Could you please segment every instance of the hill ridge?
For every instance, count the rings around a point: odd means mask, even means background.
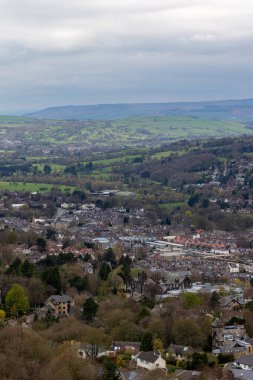
[[[235,119],[241,121],[253,121],[253,98],[247,98],[249,99],[208,101],[190,102],[173,102],[151,103],[121,103],[107,104],[81,105],[69,105],[48,107],[42,110],[24,115],[39,119],[47,119],[102,120],[113,120],[131,117],[156,116],[191,116],[200,118],[215,119]]]

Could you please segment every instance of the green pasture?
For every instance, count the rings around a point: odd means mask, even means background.
[[[52,173],[55,172],[59,173],[64,171],[64,170],[66,166],[64,165],[57,164],[45,162],[45,164],[33,164],[33,168],[34,167],[36,166],[38,170],[39,171],[43,172],[44,165],[46,164],[51,166],[52,172]]]
[[[16,182],[8,182],[0,181],[0,190],[5,190],[21,192],[46,192],[52,190],[53,188],[57,188],[61,190],[63,192],[68,191],[72,191],[76,188],[72,186],[62,185],[56,185],[44,183],[36,183]]]
[[[169,210],[172,210],[178,207],[180,207],[186,204],[185,202],[179,201],[177,202],[172,202],[164,203],[160,205],[163,208],[165,208]]]

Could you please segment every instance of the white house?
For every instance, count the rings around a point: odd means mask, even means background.
[[[166,370],[166,361],[161,357],[161,353],[158,351],[150,351],[146,352],[141,352],[136,355],[135,358],[137,362],[137,366],[143,368],[150,370],[154,370],[154,369],[158,368]]]
[[[239,270],[240,268],[238,263],[228,263],[228,265],[230,273],[239,273]]]

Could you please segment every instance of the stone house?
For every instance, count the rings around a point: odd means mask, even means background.
[[[248,335],[247,336],[246,330],[243,325],[239,325],[225,326],[221,320],[217,319],[212,323],[212,353],[216,354],[223,353],[231,353],[237,358],[243,355],[249,355],[253,353],[253,349],[252,342]]]
[[[46,300],[45,305],[45,306],[50,307],[55,316],[70,316],[74,303],[73,299],[67,295],[63,294],[64,295],[52,295]]]

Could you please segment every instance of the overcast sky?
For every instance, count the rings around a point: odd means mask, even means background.
[[[74,104],[85,104],[131,102],[160,102],[189,100],[227,99],[253,97],[253,0],[76,0],[0,0],[0,113],[35,110],[50,106]]]

